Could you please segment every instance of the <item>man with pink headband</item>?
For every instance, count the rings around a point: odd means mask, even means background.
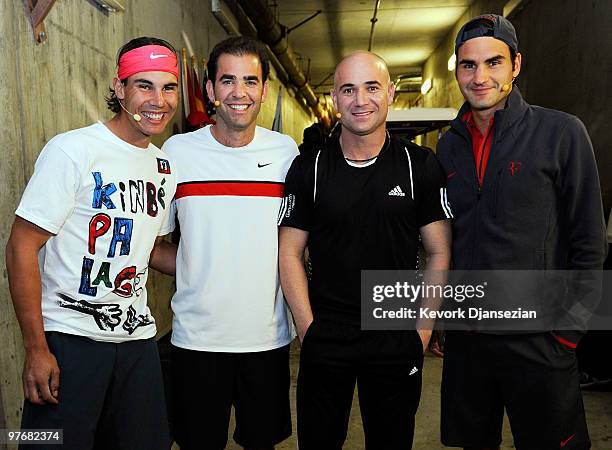
[[[178,67],[175,51],[169,43],[156,38],[142,37],[128,42],[119,51],[117,75],[106,101],[115,115],[112,119],[55,136],[43,149],[21,200],[6,251],[6,261],[12,298],[25,345],[23,429],[63,429],[63,443],[53,442],[63,449],[122,448],[133,450],[168,449],[170,442],[159,358],[155,341],[156,326],[147,304],[146,282],[151,251],[168,231],[165,224],[176,187],[174,168],[164,153],[150,142],[152,136],[163,132],[175,113],[178,101]]]

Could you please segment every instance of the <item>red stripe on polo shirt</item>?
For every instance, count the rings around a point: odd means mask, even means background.
[[[271,197],[282,197],[284,192],[284,183],[276,182],[260,182],[238,181],[207,181],[205,182],[197,182],[179,183],[177,187],[175,198],[178,199],[191,196],[248,196]]]

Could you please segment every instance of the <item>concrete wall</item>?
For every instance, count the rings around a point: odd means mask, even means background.
[[[10,302],[4,252],[15,210],[42,146],[55,134],[112,117],[103,99],[115,71],[116,50],[129,39],[143,35],[157,36],[167,40],[178,48],[186,46],[180,34],[185,31],[198,57],[206,57],[214,45],[226,35],[211,14],[209,1],[189,0],[128,0],[125,14],[104,14],[89,2],[81,0],[64,0],[56,2],[45,22],[49,40],[45,45],[36,45],[25,11],[23,0],[0,0],[0,96],[3,100],[0,116],[1,131],[0,136],[0,269],[0,340],[2,347],[0,354],[0,409],[8,427],[18,427],[22,400],[20,376],[23,356],[21,337]],[[152,308],[160,330],[168,330],[170,323],[169,299],[173,289],[171,278],[152,274],[148,284]],[[313,121],[284,90],[283,106],[285,130],[301,143],[302,130]],[[271,80],[271,96],[263,107],[259,123],[268,127],[272,124],[279,82]],[[165,135],[153,140],[159,146],[167,137],[181,129],[182,113],[177,113],[177,118]]]
[[[298,145],[303,141],[303,130],[315,121],[315,116],[306,112],[299,104],[292,92],[287,90],[276,78],[274,72],[268,82],[269,86],[268,91],[268,97],[261,107],[260,114],[257,121],[258,125],[268,128],[272,127],[273,122],[276,109],[277,98],[279,89],[282,89],[282,119],[283,133],[290,135],[295,140]],[[270,71],[275,71],[272,67]]]
[[[612,152],[609,147],[612,140],[612,101],[610,88],[612,69],[612,26],[609,18],[612,14],[612,3],[608,0],[532,0],[523,2],[523,7],[510,18],[517,30],[520,50],[523,56],[522,70],[517,80],[519,89],[529,103],[561,110],[576,115],[585,123],[592,140],[600,173],[605,212],[609,211],[612,206]],[[454,73],[447,70],[447,61],[454,49],[454,39],[461,25],[470,18],[485,12],[501,13],[506,1],[476,0],[426,62],[423,71],[423,78],[433,78],[433,89],[423,98],[425,107],[460,107],[463,101],[454,77]],[[433,133],[428,139],[428,146],[437,140]]]
[[[591,138],[597,159],[606,213],[612,206],[612,101],[612,21],[612,2],[608,0],[546,0],[529,2],[512,20],[517,30],[520,50],[523,55],[523,67],[518,78],[518,85],[528,102],[574,114],[584,122]]]

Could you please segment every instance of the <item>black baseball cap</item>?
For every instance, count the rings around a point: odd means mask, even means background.
[[[506,43],[514,52],[518,52],[518,42],[514,26],[506,19],[500,15],[492,14],[485,14],[472,19],[462,26],[456,37],[455,46],[455,54],[457,54],[459,47],[468,40],[475,38],[489,36],[502,41]]]

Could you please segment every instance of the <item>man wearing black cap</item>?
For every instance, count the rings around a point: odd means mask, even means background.
[[[503,17],[489,14],[471,20],[460,29],[455,46],[457,61],[456,78],[466,102],[438,145],[438,155],[448,177],[448,195],[455,217],[453,225],[453,261],[455,269],[501,270],[566,270],[601,269],[605,253],[605,234],[599,180],[591,144],[584,125],[575,116],[527,104],[513,83],[522,68],[514,26]],[[580,332],[543,332],[527,334],[504,334],[492,332],[448,332],[446,337],[442,395],[442,440],[445,445],[476,449],[497,448],[500,444],[504,407],[509,417],[516,449],[585,449],[590,447],[574,352]]]

